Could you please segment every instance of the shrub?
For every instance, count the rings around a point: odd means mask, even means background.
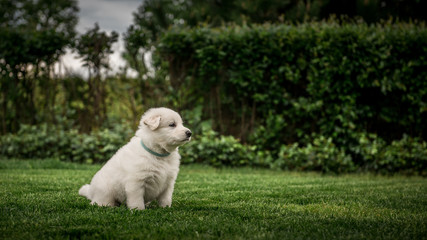
[[[427,142],[412,138],[405,135],[401,140],[394,141],[384,149],[384,153],[380,154],[380,157],[377,161],[376,167],[375,171],[386,172],[404,172],[409,174],[416,173],[427,177]]]
[[[327,138],[323,136],[315,136],[311,144],[310,142],[305,146],[301,146],[297,143],[290,145],[283,145],[280,151],[278,160],[274,163],[274,167],[289,170],[312,171],[332,172],[339,173],[351,172],[355,171],[356,167],[353,162],[351,156],[345,153],[345,151],[341,148],[336,147],[331,138]]]
[[[9,134],[0,137],[0,152],[2,156],[17,158],[56,158],[65,161],[78,162],[101,163],[107,161],[121,146],[125,144],[131,133],[129,128],[120,124],[115,125],[113,129],[105,129],[101,131],[96,131],[91,134],[79,134],[76,129],[65,130],[55,126],[50,126],[45,124],[35,126],[23,125],[16,135]]]
[[[361,134],[357,145],[351,148],[353,154],[358,154],[362,162],[358,164],[365,170],[386,173],[390,173],[401,172],[411,174],[419,174],[427,177],[427,142],[404,135],[402,139],[393,141],[389,144],[374,134]]]
[[[327,173],[345,173],[359,171],[372,171],[382,173],[397,173],[416,174],[427,176],[427,142],[406,136],[389,144],[374,134],[359,134],[358,141],[349,151],[337,146],[332,138],[314,134],[309,137],[305,136],[303,143],[296,143],[279,146],[278,155],[259,146],[243,144],[237,139],[231,136],[223,136],[206,127],[201,134],[194,136],[193,140],[180,149],[182,164],[204,163],[217,167],[227,166],[234,167],[247,166],[300,171],[319,171]],[[81,134],[74,130],[66,130],[44,124],[39,126],[23,126],[17,135],[8,134],[0,137],[0,155],[9,158],[19,158],[30,159],[51,158],[80,163],[105,163],[122,146],[127,142],[132,133],[129,127],[119,124],[112,129],[106,129],[88,134]]]
[[[216,132],[209,130],[204,132],[201,136],[195,136],[192,141],[181,148],[182,163],[186,164],[191,163],[205,163],[216,167],[227,166],[244,166],[253,165],[253,162],[256,148],[254,147],[241,144],[238,140],[231,136],[219,136]]]

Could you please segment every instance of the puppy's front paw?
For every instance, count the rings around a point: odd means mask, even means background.
[[[145,205],[142,203],[143,204],[138,203],[140,204],[136,204],[128,203],[127,205],[129,209],[143,210],[145,209]]]
[[[129,207],[129,209],[134,210],[145,210],[145,207],[143,206],[138,206],[136,207]]]
[[[171,200],[167,199],[169,200],[160,200],[159,202],[159,206],[163,208],[166,207],[171,207],[172,200],[170,199]]]

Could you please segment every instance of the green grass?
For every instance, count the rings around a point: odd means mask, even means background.
[[[18,161],[0,160],[0,239],[94,238],[111,239],[269,239],[427,239],[427,179],[418,177],[386,177],[367,175],[324,176],[312,173],[296,173],[265,170],[241,169],[225,169],[219,170],[203,166],[182,166],[175,188],[173,207],[164,209],[155,206],[143,211],[131,211],[123,206],[114,208],[91,206],[89,201],[78,195],[78,190],[81,185],[88,182],[100,166],[81,165],[57,162],[52,160],[40,161]]]

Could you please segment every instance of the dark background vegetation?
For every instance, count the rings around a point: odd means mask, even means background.
[[[296,170],[314,170],[328,172],[349,172],[369,170],[381,172],[402,172],[425,175],[427,163],[426,125],[427,119],[427,72],[427,36],[425,22],[426,1],[318,0],[199,1],[143,1],[134,15],[134,22],[123,36],[126,51],[122,53],[128,68],[138,72],[135,78],[127,77],[125,71],[107,76],[101,72],[109,68],[108,57],[112,52],[111,45],[120,38],[116,32],[105,33],[96,25],[81,35],[76,32],[78,1],[19,0],[15,1],[0,0],[0,91],[1,155],[8,157],[40,158],[51,157],[78,162],[105,162],[132,134],[142,113],[150,107],[165,106],[178,110],[196,134],[194,141],[183,149],[183,163],[203,162],[218,166],[255,166]],[[88,78],[73,74],[58,77],[52,67],[69,48],[76,52],[89,72]],[[144,61],[146,54],[152,54],[152,64]]]

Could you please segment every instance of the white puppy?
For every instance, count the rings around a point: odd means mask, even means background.
[[[130,209],[145,209],[146,204],[157,199],[161,207],[171,206],[175,181],[179,170],[180,158],[178,151],[178,147],[191,140],[191,131],[183,126],[182,120],[179,114],[167,108],[154,108],[149,110],[143,115],[138,129],[134,137],[126,145],[119,149],[115,155],[95,174],[90,184],[87,184],[80,188],[79,194],[91,200],[91,204],[97,204],[103,206],[115,206],[121,203],[125,203]]]

